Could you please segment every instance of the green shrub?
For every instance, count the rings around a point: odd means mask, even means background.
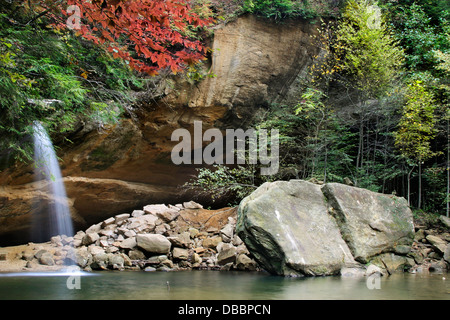
[[[130,89],[139,90],[143,85],[143,81],[136,76],[124,62],[113,58],[102,49],[80,39],[70,32],[62,32],[47,28],[44,20],[39,24],[27,25],[13,22],[7,13],[0,13],[0,137],[0,157],[11,154],[19,160],[31,159],[32,150],[28,136],[32,133],[32,124],[34,120],[42,121],[50,134],[70,132],[82,117],[100,126],[109,123],[114,123],[121,114],[125,104],[131,101]]]
[[[339,14],[339,7],[343,1],[339,0],[335,1],[323,0],[245,0],[243,6],[243,11],[278,21],[287,18],[298,17],[309,18],[313,18],[327,16],[334,16]]]

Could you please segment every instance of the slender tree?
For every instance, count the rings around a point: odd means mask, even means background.
[[[435,155],[430,146],[430,141],[435,137],[436,131],[435,127],[436,119],[434,114],[436,107],[431,93],[427,91],[420,81],[416,81],[408,86],[407,101],[402,111],[402,115],[397,130],[394,134],[395,140],[395,144],[399,149],[401,153],[409,162],[412,167],[408,175],[408,200],[410,203],[410,186],[411,174],[415,167],[419,166],[419,187],[418,208],[421,208],[422,180],[422,166],[423,162]]]
[[[337,79],[347,88],[356,92],[357,99],[354,103],[359,119],[356,125],[359,129],[358,149],[356,159],[356,169],[361,173],[370,171],[368,167],[364,171],[364,166],[368,166],[370,157],[373,153],[369,147],[370,122],[376,122],[376,113],[372,112],[373,106],[372,102],[387,93],[401,74],[404,57],[404,53],[388,27],[379,7],[371,0],[349,0],[343,12],[343,18],[336,31],[336,39],[333,52],[339,73]]]

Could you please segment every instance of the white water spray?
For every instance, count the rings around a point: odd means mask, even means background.
[[[73,236],[73,227],[69,209],[65,187],[63,182],[59,165],[52,143],[44,127],[38,122],[34,122],[34,151],[35,171],[36,181],[46,181],[47,192],[51,197],[48,206],[48,211],[47,226],[34,226],[41,229],[45,229],[47,234],[43,235],[41,231],[40,233],[48,239],[52,236],[59,235]]]

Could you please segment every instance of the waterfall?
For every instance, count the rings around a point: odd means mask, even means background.
[[[34,238],[39,237],[39,240],[48,240],[51,236],[60,235],[73,236],[73,227],[69,209],[65,187],[63,182],[59,165],[53,145],[44,127],[38,122],[34,122],[33,126],[34,130],[34,151],[35,177],[36,181],[42,181],[48,195],[49,199],[46,204],[41,203],[45,200],[40,198],[36,204],[40,209],[45,208],[47,215],[46,217],[40,217],[38,224],[33,226],[34,230]],[[45,221],[43,226],[41,221]]]

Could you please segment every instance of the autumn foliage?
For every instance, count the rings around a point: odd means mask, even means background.
[[[209,16],[194,12],[188,0],[68,0],[59,5],[64,17],[54,24],[59,28],[67,28],[67,20],[73,18],[73,12],[66,11],[69,6],[78,6],[80,14],[80,28],[75,30],[83,38],[103,46],[116,58],[126,60],[130,67],[138,71],[154,75],[161,69],[170,69],[175,74],[188,65],[196,62],[204,58],[207,49],[203,43],[194,37],[195,31],[208,25],[213,21]],[[54,19],[58,16],[53,14]]]

